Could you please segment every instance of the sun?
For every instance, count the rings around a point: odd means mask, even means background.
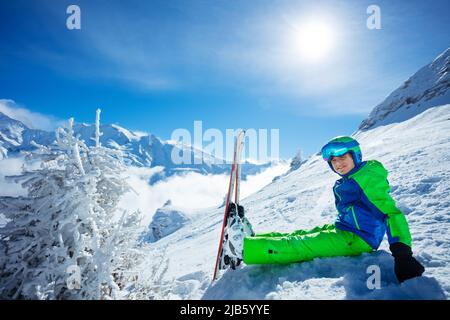
[[[335,35],[332,27],[325,22],[318,20],[311,20],[302,24],[297,27],[297,33],[294,40],[302,60],[305,60],[309,62],[318,62],[328,55],[335,45]]]

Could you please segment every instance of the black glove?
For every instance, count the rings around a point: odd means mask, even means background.
[[[398,242],[390,245],[390,250],[395,260],[395,266],[394,270],[398,280],[401,283],[407,280],[412,278],[421,276],[426,269],[413,257],[411,248],[407,245],[400,242]]]

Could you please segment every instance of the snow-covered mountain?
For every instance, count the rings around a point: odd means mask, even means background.
[[[199,211],[184,227],[152,244],[153,249],[164,254],[166,266],[158,284],[161,299],[450,299],[450,293],[450,173],[450,102],[448,98],[448,50],[430,65],[422,69],[401,88],[396,90],[382,104],[378,105],[354,135],[361,143],[364,160],[375,159],[381,161],[388,170],[392,196],[406,216],[411,230],[415,257],[427,268],[424,276],[398,284],[394,271],[394,261],[389,251],[387,238],[377,252],[354,257],[324,258],[298,264],[261,266],[244,266],[235,271],[227,270],[219,280],[211,284],[223,216],[223,207]],[[317,153],[308,159],[300,166],[275,180],[260,191],[241,201],[256,232],[280,231],[287,232],[299,229],[307,229],[335,221],[336,213],[332,188],[335,180],[339,179]],[[367,285],[369,275],[368,268],[375,265],[381,269],[381,289],[371,290]],[[149,259],[147,264],[152,271],[156,262]],[[154,275],[149,273],[142,276],[150,278]],[[444,101],[443,105],[435,105],[440,101]]]
[[[40,142],[46,144],[51,143],[54,139],[55,135],[52,133],[40,130],[28,128],[26,125],[19,121],[11,118],[0,112],[0,160],[7,157],[9,153],[15,153],[24,150],[24,151],[33,149],[32,141]]]
[[[214,157],[195,148],[161,140],[152,134],[146,135],[138,134],[117,125],[102,125],[100,129],[103,135],[99,138],[102,145],[122,150],[127,164],[140,167],[163,167],[162,171],[152,176],[150,183],[155,182],[178,173],[193,171],[202,174],[220,174],[229,172],[229,165],[218,161]],[[55,133],[29,128],[21,122],[11,118],[0,112],[0,159],[16,154],[22,151],[28,151],[35,148],[33,141],[42,145],[49,145],[55,141]],[[74,132],[91,147],[96,142],[93,140],[95,128],[94,124],[75,123]],[[270,166],[270,163],[260,165],[247,162],[242,165],[242,175],[244,179],[249,175],[258,173]],[[188,153],[192,164],[177,164],[172,161],[172,153],[180,154],[181,152]],[[198,162],[194,159],[204,159]]]
[[[360,130],[366,130],[378,126],[407,120],[429,108],[445,104],[450,102],[450,48],[440,55],[432,62],[422,68],[406,81],[397,89],[390,94],[384,101],[375,107],[368,117],[363,121],[359,127]]]

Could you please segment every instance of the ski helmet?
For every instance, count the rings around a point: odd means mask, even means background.
[[[331,168],[333,169],[331,165],[331,158],[334,156],[341,156],[349,152],[352,156],[355,166],[358,166],[362,161],[362,153],[358,141],[350,137],[346,136],[340,136],[332,139],[322,148],[321,153],[324,160],[328,162]]]

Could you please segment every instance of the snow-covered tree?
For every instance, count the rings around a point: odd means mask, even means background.
[[[137,264],[133,262],[132,270],[127,279],[127,288],[125,288],[123,298],[134,300],[159,300],[168,298],[172,289],[173,282],[177,280],[174,279],[164,280],[168,270],[169,264],[169,260],[167,256],[167,247],[157,250],[149,246],[146,246],[147,255]],[[140,259],[143,256],[139,255]]]
[[[303,161],[302,150],[298,150],[298,151],[294,157],[291,161],[290,166],[290,171],[293,171],[298,169],[305,161],[304,159]]]
[[[117,207],[121,196],[131,189],[124,179],[125,166],[120,152],[100,146],[99,112],[97,111],[95,146],[89,147],[73,133],[73,119],[70,119],[68,128],[58,128],[55,143],[50,146],[39,146],[38,150],[27,155],[28,162],[41,161],[39,170],[26,170],[19,176],[13,177],[28,189],[28,196],[16,198],[6,197],[0,198],[0,210],[9,221],[0,231],[0,298],[7,299],[113,299],[118,298],[128,276],[124,272],[130,268],[131,263],[137,263],[141,255],[135,247],[135,242],[138,236],[139,212],[129,213]]]

